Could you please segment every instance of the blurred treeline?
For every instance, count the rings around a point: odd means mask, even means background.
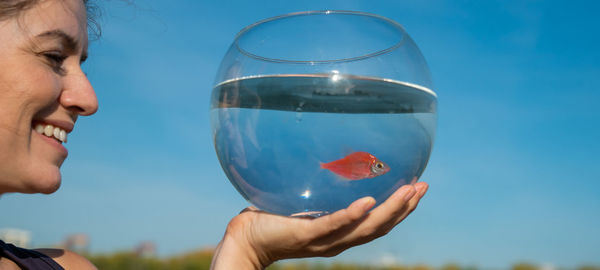
[[[212,251],[204,250],[165,258],[145,257],[136,255],[134,252],[120,252],[102,255],[87,255],[87,257],[98,269],[107,270],[198,270],[209,269],[212,257]],[[409,266],[405,265],[379,266],[343,263],[332,263],[324,264],[299,262],[295,263],[285,262],[281,262],[269,266],[266,270],[487,270],[472,266],[461,266],[457,264],[450,263],[438,268],[432,267],[425,265],[417,265]],[[524,263],[516,263],[509,270],[543,270],[548,268],[534,264]],[[581,266],[574,269],[568,269],[556,268],[553,270],[600,270],[600,266]]]

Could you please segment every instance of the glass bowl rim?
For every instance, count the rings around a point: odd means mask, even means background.
[[[407,33],[402,25],[386,17],[371,13],[358,11],[340,10],[315,10],[309,11],[294,12],[268,18],[256,22],[247,26],[238,32],[235,37],[234,42],[235,47],[243,54],[249,57],[268,62],[296,64],[308,64],[312,65],[319,64],[327,64],[347,62],[362,60],[384,54],[394,50],[401,46],[405,41]],[[332,14],[355,15],[369,17],[381,20],[393,26],[402,33],[398,42],[387,48],[370,53],[354,57],[324,60],[290,60],[266,57],[254,54],[242,48],[239,43],[240,37],[256,27],[269,22],[281,19],[300,16],[321,15],[329,15]]]

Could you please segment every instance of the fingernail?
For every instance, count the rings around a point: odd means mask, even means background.
[[[361,198],[361,203],[364,211],[367,211],[371,209],[375,203],[375,202],[374,198],[370,197],[366,197],[362,199]]]
[[[428,187],[428,185],[419,185],[419,188],[417,190],[419,196],[421,196],[427,191]]]
[[[405,200],[403,201],[407,201],[409,200],[415,195],[416,191],[414,187],[412,185],[408,187],[403,199]]]

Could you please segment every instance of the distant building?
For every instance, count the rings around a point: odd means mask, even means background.
[[[7,243],[10,243],[16,246],[24,248],[28,248],[30,247],[31,237],[31,233],[28,231],[19,229],[7,228],[4,228],[0,229],[0,239]]]
[[[144,257],[155,257],[156,255],[156,246],[154,243],[149,241],[145,241],[140,243],[135,247],[134,252],[137,256]]]
[[[391,267],[399,265],[399,258],[392,253],[388,252],[384,253],[380,256],[381,257],[376,258],[375,262],[374,262],[376,266]]]
[[[61,246],[65,249],[73,251],[77,253],[87,253],[89,249],[89,237],[85,234],[73,234],[68,236],[67,236],[62,245]]]

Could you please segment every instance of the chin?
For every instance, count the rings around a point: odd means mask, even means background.
[[[42,176],[32,177],[29,182],[26,189],[23,193],[36,193],[49,194],[53,193],[58,190],[61,185],[61,176],[60,172],[57,168],[56,171],[46,173]]]
[[[61,184],[61,180],[59,178],[59,180],[49,183],[48,184],[41,187],[40,187],[36,193],[48,194],[52,194],[53,193],[59,189]]]

